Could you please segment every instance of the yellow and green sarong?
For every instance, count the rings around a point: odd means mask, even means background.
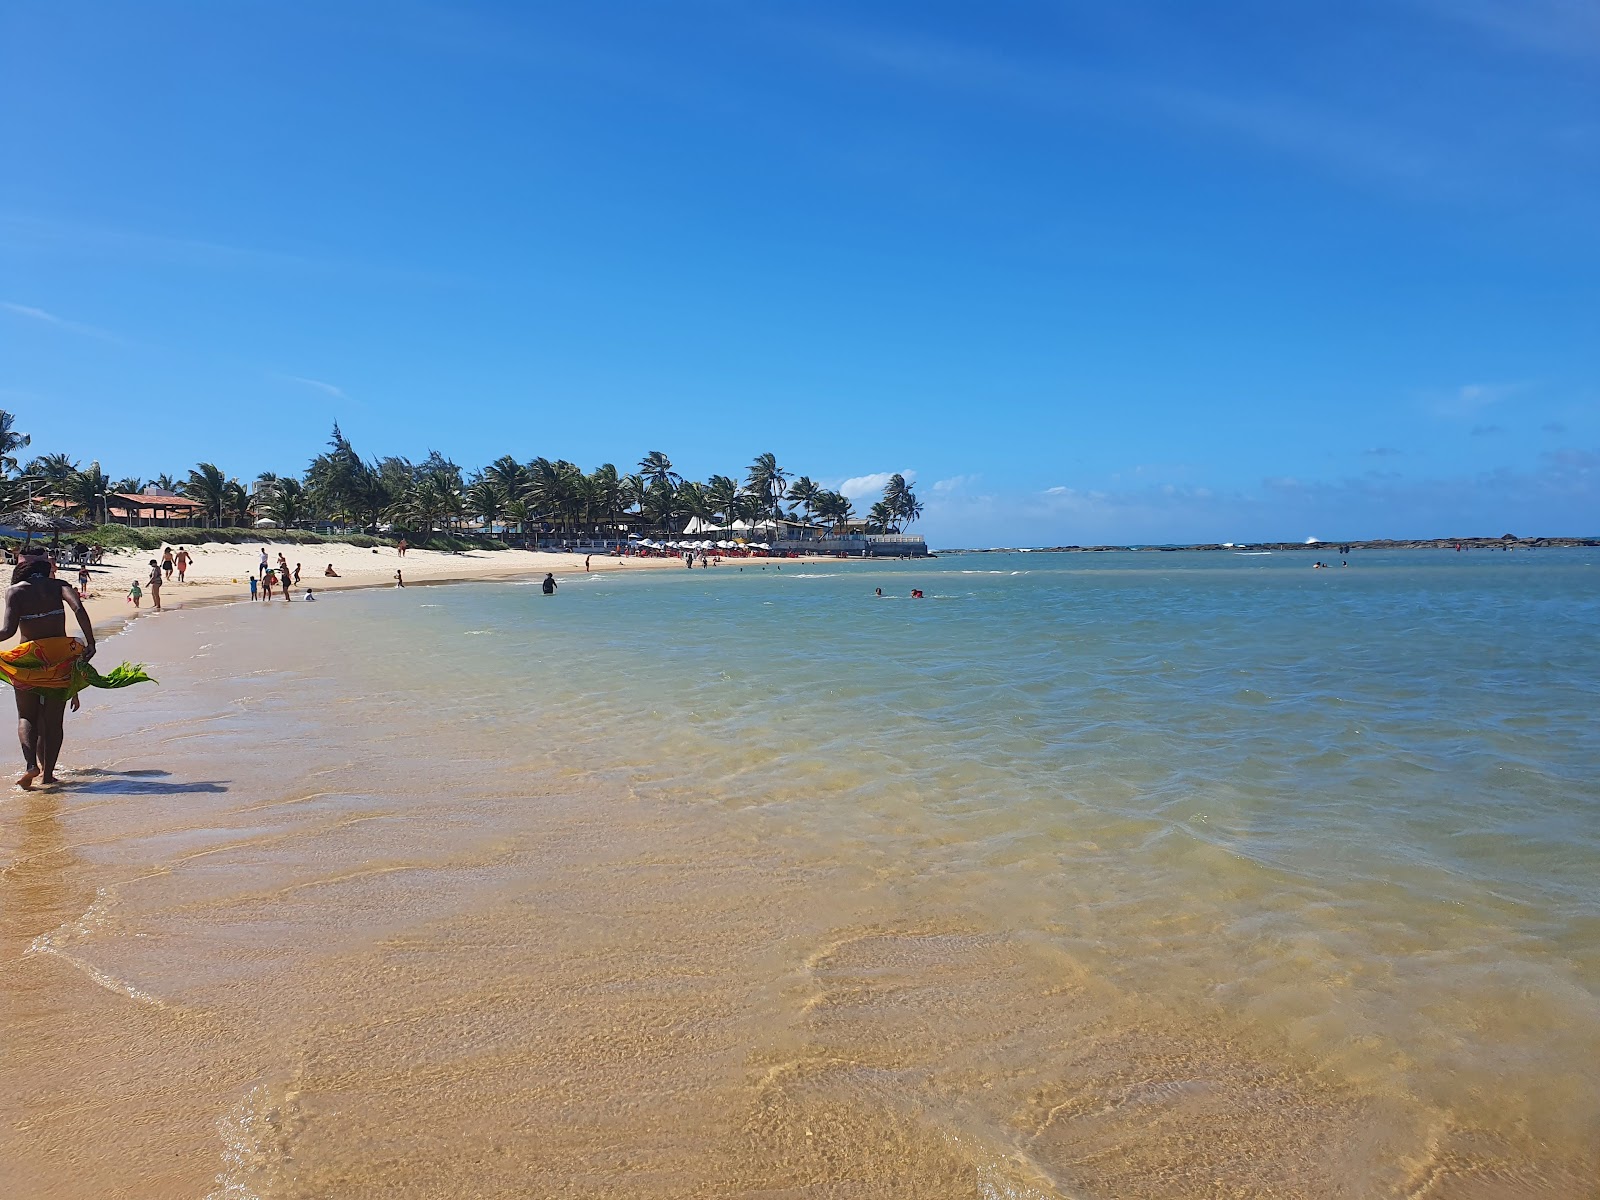
[[[143,682],[156,682],[147,674],[143,665],[124,662],[104,676],[89,663],[82,661],[84,644],[71,637],[61,636],[31,640],[0,652],[0,677],[19,690],[38,690],[64,693],[69,699],[87,687],[120,688]]]

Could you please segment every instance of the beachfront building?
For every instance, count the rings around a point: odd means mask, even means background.
[[[150,484],[140,493],[109,493],[107,497],[107,518],[112,523],[146,527],[190,527],[204,521],[206,505],[202,502]]]

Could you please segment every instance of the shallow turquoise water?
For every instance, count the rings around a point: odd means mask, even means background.
[[[847,1104],[869,1147],[909,1123],[973,1162],[982,1195],[1178,1196],[1245,1195],[1593,1196],[1600,1112],[1600,553],[1357,553],[1348,569],[1310,570],[1310,554],[973,555],[923,562],[603,572],[567,577],[552,598],[531,582],[330,593],[317,605],[236,606],[138,625],[112,652],[163,659],[166,683],[139,708],[105,700],[74,752],[126,768],[152,757],[240,792],[104,808],[140,832],[115,839],[82,816],[121,875],[159,865],[119,895],[143,929],[206,928],[259,875],[290,896],[322,876],[359,878],[368,861],[408,862],[379,902],[362,892],[344,902],[381,932],[492,906],[450,874],[467,864],[502,881],[532,867],[504,856],[547,822],[550,788],[625,799],[600,821],[623,822],[629,797],[713,843],[769,847],[785,866],[716,877],[747,931],[782,930],[728,1005],[755,1030],[733,1061],[786,1063],[780,1083],[756,1070],[732,1103],[803,1132]],[[530,958],[572,951],[518,916],[489,939]],[[189,958],[124,972],[159,996],[181,989]],[[239,881],[216,859],[186,857],[214,843],[245,846]],[[782,906],[795,894],[817,907],[810,934]],[[220,897],[198,922],[186,888]],[[336,916],[311,906],[298,918],[321,933]],[[322,812],[342,821],[337,841],[311,820]],[[299,773],[278,787],[268,763]]]
[[[1310,570],[1310,555],[1154,554],[956,556],[931,563],[712,569],[648,579],[572,578],[553,599],[517,586],[409,596],[419,623],[484,654],[487,672],[523,673],[551,736],[630,767],[639,784],[691,799],[765,808],[786,828],[890,857],[903,855],[1056,937],[1070,927],[1074,951],[1128,984],[1200,993],[1357,1075],[1396,1075],[1396,1086],[1465,1094],[1576,1130],[1600,1116],[1593,1073],[1572,1069],[1600,1056],[1600,555],[1585,551],[1360,553],[1348,569]],[[1151,937],[1151,914],[1183,919]]]

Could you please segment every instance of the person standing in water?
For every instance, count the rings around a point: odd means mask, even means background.
[[[553,574],[548,572],[541,586],[543,594],[548,596],[554,594],[557,589],[557,583],[554,578]]]
[[[12,582],[3,599],[3,616],[0,620],[0,641],[21,633],[22,642],[0,654],[0,675],[14,688],[18,717],[18,732],[25,768],[16,783],[29,790],[38,779],[48,785],[56,783],[55,769],[62,744],[64,711],[79,709],[78,693],[85,687],[117,688],[151,680],[142,666],[123,663],[108,676],[102,676],[89,664],[97,649],[92,622],[75,588],[53,577],[51,561],[42,557],[23,557],[12,572]],[[66,635],[66,612],[72,611],[84,635],[81,641]]]
[[[151,559],[149,563],[150,571],[147,581],[147,586],[153,602],[154,611],[162,611],[160,593],[163,581],[162,576],[162,570],[157,560]]]

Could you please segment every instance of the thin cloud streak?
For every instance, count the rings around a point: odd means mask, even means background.
[[[275,374],[275,378],[314,389],[339,399],[349,399],[347,393],[339,386],[317,379],[289,374]]]
[[[0,301],[0,309],[17,316],[52,326],[59,329],[119,345],[127,345],[126,340],[117,335],[96,327],[67,319],[38,307],[6,301]]]

